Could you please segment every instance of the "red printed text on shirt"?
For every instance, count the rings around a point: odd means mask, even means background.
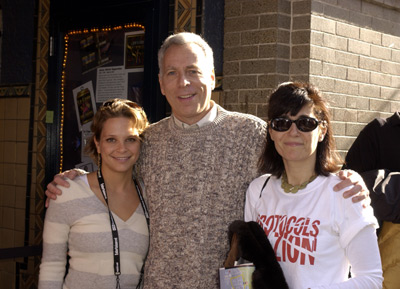
[[[282,215],[258,215],[257,222],[259,223],[270,240],[275,240],[274,246],[274,250],[278,261],[283,262],[297,263],[301,265],[314,265],[315,260],[314,253],[317,248],[317,237],[319,233],[320,220],[311,220],[310,218]]]

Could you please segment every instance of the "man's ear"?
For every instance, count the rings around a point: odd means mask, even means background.
[[[216,85],[216,81],[215,72],[213,68],[211,75],[212,82],[211,89],[212,90],[214,90]]]

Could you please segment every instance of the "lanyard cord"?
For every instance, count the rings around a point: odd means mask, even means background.
[[[116,284],[117,282],[116,288],[119,289],[120,285],[119,275],[121,274],[120,267],[120,251],[118,231],[116,224],[108,204],[108,198],[105,184],[104,179],[101,172],[101,168],[98,168],[97,175],[100,189],[107,205],[108,210],[110,219],[110,222],[113,240],[114,264],[114,274],[116,277]],[[143,209],[146,221],[149,228],[149,215],[148,210],[141,192],[141,188],[138,182],[134,178],[134,182],[141,205]],[[143,278],[144,270],[144,264],[143,264],[140,277],[137,288],[140,288],[141,283]]]
[[[99,183],[100,189],[107,205],[108,210],[109,214],[111,229],[113,241],[114,264],[114,274],[116,277],[116,288],[118,289],[120,288],[119,277],[120,273],[121,275],[120,266],[120,254],[119,239],[117,227],[114,219],[109,207],[108,198],[105,184],[101,171],[100,167],[97,172],[98,181]]]

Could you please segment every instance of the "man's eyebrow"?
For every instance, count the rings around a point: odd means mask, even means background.
[[[165,67],[166,71],[168,69],[175,69],[175,66],[172,66],[170,65]]]
[[[187,68],[185,69],[195,69],[200,70],[200,67],[197,65],[189,65],[185,67]]]
[[[196,65],[189,65],[184,68],[186,69],[191,69],[195,68],[196,69],[200,69],[200,67]],[[167,66],[163,69],[166,70],[173,70],[178,69],[174,66],[172,65],[168,66]]]

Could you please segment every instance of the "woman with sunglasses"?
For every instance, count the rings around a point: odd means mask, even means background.
[[[148,218],[142,187],[138,181],[132,177],[134,166],[139,157],[141,144],[141,136],[148,125],[147,117],[141,107],[132,101],[121,99],[114,99],[104,103],[95,114],[91,127],[93,134],[88,143],[86,150],[98,164],[98,171],[80,176],[73,180],[69,180],[69,188],[60,187],[64,193],[53,201],[47,210],[45,219],[43,237],[43,253],[39,279],[39,289],[67,288],[71,289],[92,288],[100,289],[121,288],[136,288],[140,283],[143,265],[149,245]],[[69,258],[68,272],[66,275],[67,254]]]
[[[375,231],[377,224],[371,207],[363,208],[361,203],[354,203],[349,199],[344,199],[341,193],[334,192],[332,188],[340,179],[334,174],[340,170],[342,163],[340,157],[336,152],[328,108],[317,88],[307,83],[292,82],[281,84],[269,97],[267,142],[259,163],[260,169],[266,174],[254,180],[249,186],[246,197],[245,221],[257,221],[262,227],[271,243],[291,289],[320,288],[363,288],[367,289],[382,288],[382,270]],[[349,280],[349,269],[351,265],[351,277]]]

